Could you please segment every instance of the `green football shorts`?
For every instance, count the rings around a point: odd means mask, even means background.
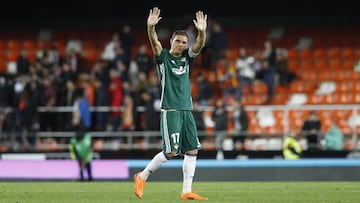
[[[197,149],[201,149],[201,145],[198,138],[197,130],[194,117],[192,111],[165,110],[161,110],[160,128],[162,137],[163,150],[166,154],[171,152],[182,155],[189,151]]]

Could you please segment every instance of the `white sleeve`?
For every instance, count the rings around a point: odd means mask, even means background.
[[[188,53],[191,58],[195,58],[199,53],[194,53],[192,50],[192,48],[189,48],[188,51]]]

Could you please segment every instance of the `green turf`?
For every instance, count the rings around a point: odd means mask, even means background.
[[[180,195],[182,184],[181,182],[148,182],[144,194],[144,198],[140,200],[136,198],[133,192],[133,182],[93,182],[89,183],[71,182],[0,182],[0,202],[13,203],[32,202],[36,203],[67,202],[83,202],[90,203],[97,202],[106,203],[121,202],[121,203],[138,201],[141,202],[181,202]],[[360,202],[360,182],[194,182],[193,189],[201,195],[208,197],[210,202],[233,202],[256,203],[292,203],[296,202],[301,203],[318,203],[316,202],[331,203]]]

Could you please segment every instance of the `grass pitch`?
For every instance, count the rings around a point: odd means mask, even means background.
[[[123,203],[136,201],[141,202],[152,202],[156,203],[165,202],[183,202],[180,198],[180,194],[182,186],[182,182],[154,182],[148,181],[144,193],[144,198],[140,200],[134,195],[132,182],[98,182],[93,182],[0,182],[0,202],[18,203],[22,202],[26,203],[31,202],[37,203],[74,202],[78,203],[82,202],[87,203],[110,203],[119,202]],[[210,199],[206,202],[226,203],[224,202],[265,203],[305,203],[303,202],[315,203],[319,202],[326,203],[351,203],[360,202],[360,182],[193,182],[193,190]]]

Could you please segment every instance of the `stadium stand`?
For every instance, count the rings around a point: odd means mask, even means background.
[[[336,120],[347,137],[349,142],[353,141],[353,136],[360,133],[360,123],[352,117],[359,115],[359,109],[356,105],[360,103],[360,73],[353,68],[360,56],[360,41],[358,37],[359,29],[351,26],[343,28],[341,32],[335,27],[319,27],[315,29],[308,27],[297,28],[289,27],[285,29],[279,34],[272,29],[265,27],[244,28],[231,27],[227,29],[230,43],[227,57],[230,61],[236,59],[238,47],[244,46],[253,53],[263,48],[263,42],[268,36],[272,36],[277,47],[285,49],[290,70],[295,72],[299,77],[288,85],[283,87],[277,86],[275,97],[269,105],[280,105],[280,108],[272,107],[263,113],[260,109],[266,100],[267,87],[260,81],[255,82],[253,96],[246,88],[243,103],[247,109],[249,117],[249,135],[257,138],[260,134],[264,137],[281,137],[290,129],[299,130],[310,109],[318,110],[322,122],[324,126],[322,134],[326,131],[330,124],[331,120]],[[113,29],[81,29],[61,30],[53,29],[51,33],[51,38],[47,40],[39,40],[39,32],[17,30],[5,32],[0,32],[0,70],[2,74],[7,74],[7,65],[11,62],[15,62],[21,49],[27,49],[32,63],[37,59],[36,51],[49,49],[52,45],[56,46],[61,55],[65,55],[68,41],[76,39],[82,41],[82,49],[89,68],[97,62],[105,45],[110,38]],[[216,74],[211,70],[201,67],[195,67],[195,70],[204,72],[207,78],[212,84],[217,96],[222,95],[218,92]],[[133,49],[137,50],[139,45],[147,42],[146,35],[142,28],[134,28],[134,35],[137,40]],[[39,150],[55,150],[59,146],[56,139],[40,141]],[[214,133],[210,124],[204,134],[207,139],[203,140],[204,148],[210,150],[214,149],[214,142],[206,135]],[[95,139],[97,151],[101,149],[106,145],[104,140]],[[308,39],[306,49],[298,49],[299,42],[304,43],[304,38]],[[142,141],[136,140],[133,146],[148,147]],[[250,148],[261,150],[266,148],[264,144],[255,145]],[[352,150],[355,146],[346,142],[344,145],[347,150]],[[211,110],[206,112],[211,118]],[[233,126],[229,123],[229,132]],[[197,88],[194,83],[194,94]],[[285,105],[294,105],[297,107],[290,107]],[[350,120],[356,122],[350,125]],[[132,51],[132,58],[136,52]],[[4,151],[8,149],[1,146]],[[196,75],[194,70],[192,76]]]

